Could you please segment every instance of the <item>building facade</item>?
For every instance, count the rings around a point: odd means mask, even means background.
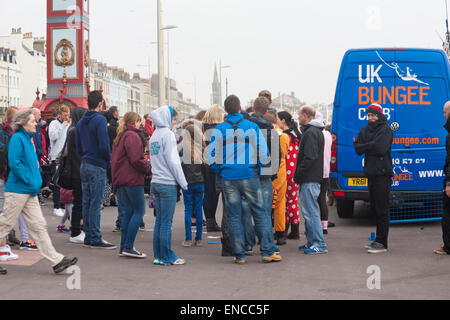
[[[3,114],[9,106],[20,106],[22,101],[21,100],[21,91],[22,73],[16,59],[16,51],[0,47],[0,113]]]
[[[0,36],[0,47],[11,50],[15,52],[15,59],[20,72],[19,83],[18,88],[20,91],[19,97],[17,103],[11,102],[14,105],[30,107],[36,98],[36,92],[38,88],[41,93],[45,93],[47,89],[47,64],[45,50],[46,46],[44,38],[33,38],[33,33],[22,33],[21,28],[14,28],[9,36]],[[13,81],[12,85],[14,85],[14,79]]]

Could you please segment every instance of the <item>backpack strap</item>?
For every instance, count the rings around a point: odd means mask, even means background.
[[[237,122],[238,123],[233,123],[228,120],[225,120],[225,122],[229,124],[233,127],[234,133],[234,143],[237,144],[238,142],[238,137],[237,132],[238,126],[242,121],[243,123],[244,119],[242,119]],[[249,143],[249,139],[247,137],[245,140],[245,143]]]

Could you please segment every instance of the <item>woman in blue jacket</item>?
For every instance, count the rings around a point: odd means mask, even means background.
[[[39,164],[32,138],[36,131],[36,122],[33,114],[31,110],[18,112],[13,123],[13,130],[15,133],[12,137],[9,143],[8,154],[8,161],[10,172],[5,188],[5,204],[3,213],[0,216],[0,238],[5,237],[13,227],[18,217],[21,212],[29,230],[30,235],[36,243],[42,255],[50,261],[55,273],[61,273],[69,267],[77,263],[77,258],[73,258],[65,257],[56,251],[53,246],[47,230],[47,224],[43,216],[38,199],[38,193],[42,184],[42,180],[39,169]]]

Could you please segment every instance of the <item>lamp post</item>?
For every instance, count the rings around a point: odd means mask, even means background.
[[[170,40],[169,36],[170,34],[171,33],[167,32],[167,63],[168,75],[167,94],[168,105],[170,106],[171,104],[171,88],[170,69]],[[160,30],[163,31],[165,31],[175,29],[179,27],[173,25],[169,25],[169,26],[164,27]]]
[[[223,69],[227,69],[232,68],[232,67],[233,66],[229,65],[222,66],[222,65],[220,61],[220,84],[221,96],[222,94],[222,71]],[[225,98],[229,97],[228,96],[228,77],[226,80],[226,96]]]
[[[143,65],[139,64],[135,66],[140,67],[148,67],[149,79],[149,99],[148,103],[149,103],[146,107],[147,111],[145,112],[150,112],[150,102],[152,94],[152,86],[151,71],[151,67],[150,62],[151,64],[150,57],[149,55],[148,61],[148,65]]]
[[[7,96],[8,94],[7,101],[7,106],[9,109],[10,105],[10,67],[11,51],[7,52],[6,60],[7,66]]]
[[[189,82],[185,84],[188,85],[193,85],[194,87],[194,102],[197,106],[197,81],[195,76],[194,81],[195,82]]]
[[[162,30],[161,11],[161,0],[157,0],[157,32],[158,54],[158,77],[159,77],[158,81],[159,85],[158,92],[158,106],[161,107],[163,103],[163,96],[164,92],[162,86],[163,86],[163,82],[164,72],[162,62],[163,64],[163,58],[162,33],[161,28]]]

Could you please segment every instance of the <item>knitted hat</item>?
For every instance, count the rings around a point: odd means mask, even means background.
[[[383,110],[381,106],[382,105],[377,104],[373,104],[369,106],[367,110],[367,113],[370,113],[375,115],[379,117],[382,116],[383,116]]]

